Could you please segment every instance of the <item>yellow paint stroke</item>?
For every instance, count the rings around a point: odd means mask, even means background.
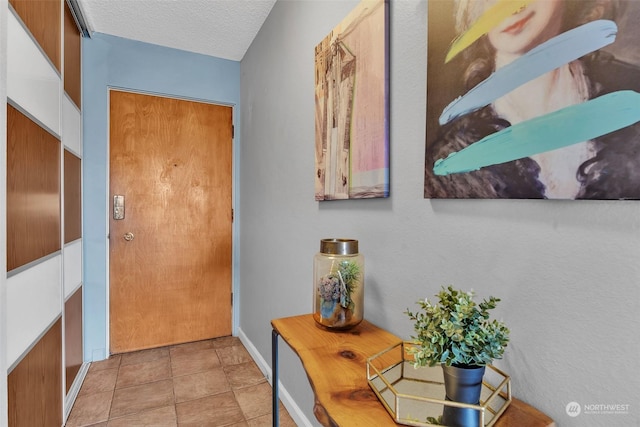
[[[468,28],[464,33],[460,35],[453,41],[445,58],[445,64],[481,37],[499,24],[505,19],[522,9],[535,0],[498,0],[496,4],[484,12],[481,17]]]

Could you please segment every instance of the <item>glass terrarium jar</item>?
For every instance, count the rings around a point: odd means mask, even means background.
[[[321,239],[320,252],[314,256],[314,319],[319,325],[332,329],[348,329],[357,325],[362,321],[364,314],[364,256],[358,253],[358,240],[350,239],[332,239]]]

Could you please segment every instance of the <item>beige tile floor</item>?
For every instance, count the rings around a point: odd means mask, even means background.
[[[216,426],[249,427],[272,426],[271,387],[239,339],[233,336],[112,356],[106,361],[92,362],[65,427],[125,427],[148,426],[158,427],[171,426]],[[295,427],[295,423],[280,403],[280,427]]]

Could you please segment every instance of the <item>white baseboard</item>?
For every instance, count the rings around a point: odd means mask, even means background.
[[[90,362],[84,362],[81,366],[65,398],[64,417],[65,423],[68,418],[78,395],[82,385],[90,366]]]
[[[313,427],[313,424],[311,423],[280,381],[279,382],[278,394],[281,401],[287,410],[297,426]],[[273,386],[272,378],[272,370],[270,366],[262,356],[244,333],[241,328],[238,328],[238,336],[241,341],[271,385]]]

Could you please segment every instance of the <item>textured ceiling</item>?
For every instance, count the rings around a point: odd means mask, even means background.
[[[276,0],[78,0],[89,31],[102,33],[237,61],[241,60],[268,15]]]

